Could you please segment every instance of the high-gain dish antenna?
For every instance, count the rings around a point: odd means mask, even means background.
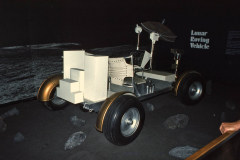
[[[150,38],[152,42],[151,52],[150,57],[150,69],[152,69],[152,59],[154,50],[154,46],[157,41],[160,40],[170,42],[174,42],[177,37],[168,27],[163,24],[165,21],[161,22],[163,23],[158,22],[146,21],[148,22],[141,23],[142,28],[150,34]]]

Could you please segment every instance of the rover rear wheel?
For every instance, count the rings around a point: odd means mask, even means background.
[[[69,103],[65,100],[58,97],[57,97],[56,93],[56,89],[57,85],[51,92],[50,95],[52,95],[52,98],[48,101],[44,101],[42,102],[46,108],[48,108],[50,110],[61,110],[65,108]]]
[[[189,105],[198,103],[203,97],[205,93],[206,84],[203,78],[199,73],[195,72],[192,72],[184,75],[180,78],[177,84],[178,84],[177,92],[177,96],[181,101],[182,103],[187,104]]]

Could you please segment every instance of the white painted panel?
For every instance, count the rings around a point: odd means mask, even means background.
[[[80,91],[83,91],[84,89],[84,71],[80,69],[75,68],[71,68],[70,78],[73,80],[78,81],[80,86]]]
[[[72,68],[76,68],[84,70],[84,63],[85,51],[83,50],[79,50],[77,51],[64,51],[63,56],[63,63],[64,79],[68,78],[69,80],[70,78],[70,69]]]
[[[80,88],[79,83],[80,82],[69,79],[63,79],[59,81],[60,85],[60,88],[66,91],[67,92],[75,92],[80,91]]]
[[[82,103],[84,101],[83,98],[83,92],[70,92],[58,87],[57,88],[57,96],[74,104]]]
[[[91,101],[95,101],[94,102],[103,100],[107,98],[107,93],[108,73],[108,56],[90,56],[86,55],[85,58],[85,66],[84,85],[84,98]]]

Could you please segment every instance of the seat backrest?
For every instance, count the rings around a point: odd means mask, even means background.
[[[121,58],[109,58],[108,64],[109,62],[109,73],[108,73],[111,78],[111,83],[113,83],[119,85],[123,85],[124,79],[126,77],[133,77],[133,65],[126,63],[126,61],[124,57],[119,57]]]

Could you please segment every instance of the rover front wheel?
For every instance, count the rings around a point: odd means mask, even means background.
[[[112,143],[118,145],[126,145],[130,143],[138,136],[142,129],[144,123],[145,115],[143,107],[141,103],[137,98],[132,96],[127,95],[123,95],[119,97],[111,104],[111,105],[106,114],[103,124],[103,132],[106,138]]]

